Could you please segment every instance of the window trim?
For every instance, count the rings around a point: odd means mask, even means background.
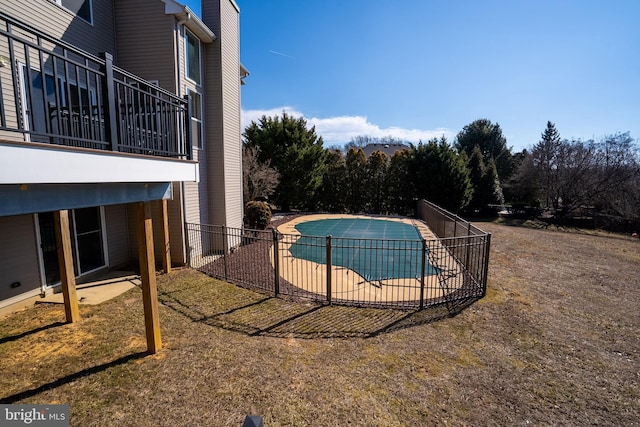
[[[50,1],[66,11],[74,16],[76,16],[91,25],[93,25],[94,21],[93,16],[93,0],[88,0],[89,4],[89,20],[86,19],[82,16],[78,14],[62,4],[63,0],[50,0]]]
[[[187,80],[194,83],[199,86],[202,85],[203,66],[202,55],[202,42],[195,34],[185,27],[184,28],[185,54],[185,76]],[[189,43],[188,38],[192,38],[197,41],[198,53],[198,63],[199,67],[198,74],[199,81],[194,79],[190,77],[189,54]]]
[[[191,94],[196,94],[199,99],[199,107],[200,117],[195,117],[193,114],[195,110],[192,105],[192,113],[190,118],[190,122],[195,122],[199,124],[199,132],[200,132],[196,147],[200,150],[204,150],[204,136],[203,113],[203,97],[201,93],[196,90],[191,89],[187,87],[187,94],[189,95],[189,99],[193,102],[194,98]],[[192,141],[194,136],[192,134]]]

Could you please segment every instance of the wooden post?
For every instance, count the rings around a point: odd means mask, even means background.
[[[65,310],[66,320],[69,324],[80,320],[78,301],[76,291],[75,275],[74,271],[70,232],[69,229],[69,210],[54,211],[54,223],[57,253]]]
[[[150,202],[138,202],[136,206],[137,232],[139,253],[140,273],[142,284],[143,299],[147,345],[149,353],[154,354],[161,349],[161,339],[159,323],[158,305],[155,270],[155,261],[153,241],[153,233]]]
[[[167,200],[162,200],[160,201],[162,216],[162,225],[163,247],[164,251],[162,255],[163,269],[166,273],[171,273],[171,263],[170,242],[169,237],[168,214],[168,204]]]

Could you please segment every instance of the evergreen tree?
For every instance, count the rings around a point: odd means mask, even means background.
[[[501,180],[505,180],[509,178],[514,171],[514,164],[511,151],[507,146],[506,138],[503,135],[501,127],[497,123],[493,123],[487,119],[478,119],[466,126],[458,134],[456,138],[455,147],[460,152],[464,150],[469,157],[477,145],[483,156],[484,163],[487,164],[492,157],[495,160],[499,176]]]
[[[559,133],[552,122],[548,121],[545,131],[541,134],[541,141],[533,147],[531,155],[532,155],[533,165],[537,173],[538,180],[545,194],[545,205],[558,210],[560,194],[559,182],[560,176],[562,143]]]
[[[481,207],[481,212],[490,213],[494,214],[497,212],[495,206],[500,206],[504,204],[504,198],[499,178],[494,160],[491,158],[486,166],[482,176],[481,187],[483,195],[483,203]],[[489,207],[493,205],[495,207]]]
[[[413,179],[413,185],[416,190],[415,196],[419,199],[427,199],[452,212],[458,212],[469,204],[473,190],[470,180],[465,158],[456,152],[448,143],[444,136],[439,139],[433,139],[424,144],[420,143],[416,146],[412,146],[412,155],[410,168]]]
[[[323,139],[315,134],[315,127],[308,128],[306,120],[301,117],[297,119],[283,112],[282,117],[271,117],[263,116],[258,123],[252,122],[245,130],[243,134],[245,146],[257,148],[260,162],[264,163],[268,162],[280,173],[280,181],[273,196],[274,201],[285,211],[295,208],[302,209],[314,209],[314,204],[316,200],[315,194],[321,183],[325,165],[324,158]]]
[[[356,213],[364,211],[366,204],[367,191],[366,190],[366,157],[362,148],[352,148],[347,152],[345,162],[346,172],[345,197],[347,201],[347,208],[352,213]]]
[[[369,209],[374,213],[383,213],[386,209],[388,189],[386,184],[387,178],[388,158],[382,151],[375,151],[368,157],[366,165],[366,185],[368,204]]]
[[[481,209],[485,204],[483,187],[483,177],[485,173],[485,166],[482,153],[479,146],[475,146],[468,161],[467,166],[469,170],[469,175],[471,184],[473,191],[471,199],[466,209],[469,213],[473,214]]]
[[[336,149],[326,151],[324,173],[321,185],[317,193],[318,197],[318,204],[321,209],[331,212],[340,213],[344,212],[346,208],[345,190],[346,178],[345,158],[341,150]]]
[[[411,153],[409,149],[404,149],[394,153],[391,157],[389,162],[387,184],[388,182],[388,208],[391,213],[402,215],[406,215],[414,209],[414,194],[413,181],[411,178],[410,167]]]

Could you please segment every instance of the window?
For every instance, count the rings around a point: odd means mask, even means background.
[[[200,149],[204,148],[203,140],[202,111],[202,104],[201,95],[194,91],[189,90],[188,92],[190,96],[189,98],[191,103],[191,131],[192,139],[195,145]]]
[[[187,77],[198,84],[201,84],[201,66],[200,43],[199,39],[187,30],[185,30],[186,48],[186,58],[187,56],[186,67]]]
[[[63,7],[68,10],[72,13],[85,20],[90,23],[92,23],[92,9],[91,0],[52,0],[57,4]]]

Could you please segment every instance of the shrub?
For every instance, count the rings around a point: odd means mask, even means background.
[[[272,215],[270,207],[267,203],[258,201],[248,201],[245,207],[245,225],[250,228],[263,230],[267,228],[271,220]]]

